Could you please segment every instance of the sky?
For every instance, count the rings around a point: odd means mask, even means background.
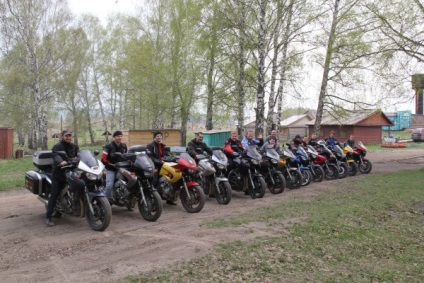
[[[108,14],[119,12],[131,14],[135,9],[136,6],[140,6],[146,0],[68,0],[68,2],[72,12],[77,15],[88,13],[95,15],[100,19],[103,25],[106,25]],[[309,99],[302,101],[298,101],[291,105],[293,107],[307,107],[316,108],[318,93],[318,88],[314,79],[314,87],[306,86],[305,92],[309,94]],[[412,100],[410,103],[401,104],[397,105],[393,105],[387,109],[383,109],[383,111],[392,112],[403,110],[412,110],[415,114],[415,104]],[[317,80],[320,81],[320,77],[318,76]]]
[[[108,15],[115,12],[128,13],[139,3],[144,0],[82,0],[68,0],[69,5],[73,13],[78,15],[85,13],[89,13],[94,15],[101,19],[102,23],[105,23]]]

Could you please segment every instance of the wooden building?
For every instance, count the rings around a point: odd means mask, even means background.
[[[280,133],[280,138],[287,141],[291,140],[297,135],[306,136],[304,135],[309,136],[308,126],[307,124],[311,122],[314,118],[309,114],[303,114],[299,115],[295,115],[288,118],[282,121],[281,120]]]
[[[344,116],[335,117],[328,115],[324,115],[322,119],[320,132],[319,134],[319,138],[324,138],[328,137],[331,131],[334,131],[334,135],[341,143],[348,139],[352,133],[356,142],[361,141],[365,144],[380,144],[383,137],[382,126],[394,126],[393,122],[379,109],[376,110],[364,110],[352,112],[346,112]],[[315,120],[308,123],[309,131],[312,134]]]
[[[150,129],[148,130],[129,130],[128,132],[124,132],[124,136],[127,146],[140,145],[146,145],[152,142],[154,138],[153,134],[158,131],[162,132],[163,136],[163,143],[169,146],[181,146],[181,129],[162,129],[158,130]]]
[[[5,127],[0,127],[0,159],[7,159],[13,157],[14,153],[13,152],[13,145],[14,133],[13,128]]]

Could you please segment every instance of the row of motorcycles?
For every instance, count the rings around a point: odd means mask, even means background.
[[[96,158],[98,151],[83,150],[78,153],[78,159],[61,169],[66,170],[66,187],[61,191],[53,216],[59,217],[63,214],[85,217],[92,230],[103,231],[109,226],[112,214],[111,205],[124,207],[131,211],[137,204],[140,215],[147,221],[156,221],[162,214],[162,200],[176,202],[179,198],[184,209],[191,214],[202,211],[208,196],[216,199],[219,204],[225,205],[230,203],[233,191],[243,192],[253,199],[263,197],[267,187],[272,194],[281,194],[287,188],[296,189],[314,182],[352,176],[358,172],[369,173],[372,168],[371,162],[365,157],[367,149],[360,141],[354,150],[346,144],[342,148],[338,145],[331,147],[327,146],[324,141],[320,141],[315,149],[313,146],[299,147],[294,150],[284,147],[278,153],[274,148],[269,147],[260,152],[256,146],[250,146],[241,153],[226,155],[221,147],[213,147],[211,156],[200,154],[194,159],[187,153],[167,158],[158,173],[144,146],[131,146],[126,154],[117,153],[122,161],[115,164],[117,171],[111,199],[107,199],[104,193],[105,175],[104,165]],[[33,163],[36,168],[25,173],[25,187],[39,198],[46,206],[51,192],[52,152],[48,151],[38,151],[33,154]],[[159,174],[156,186],[152,186],[154,174]]]

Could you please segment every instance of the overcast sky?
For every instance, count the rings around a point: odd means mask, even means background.
[[[138,3],[142,2],[142,0],[136,1],[138,0],[68,0],[71,9],[73,13],[78,14],[89,13],[94,15],[101,19],[102,22],[105,23],[107,16],[112,13],[116,12],[129,13],[136,5]]]

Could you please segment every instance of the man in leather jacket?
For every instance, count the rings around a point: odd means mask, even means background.
[[[192,140],[188,143],[187,150],[188,154],[193,158],[195,159],[197,154],[202,154],[205,152],[206,152],[210,155],[212,155],[212,149],[206,145],[207,144],[203,142],[204,134],[201,132],[199,132],[196,138]]]
[[[116,152],[125,153],[127,152],[127,147],[125,143],[122,143],[123,133],[120,131],[115,131],[113,134],[113,141],[104,147],[102,158],[102,162],[106,168],[106,177],[105,194],[107,198],[111,201],[111,194],[114,184],[117,169],[114,166],[115,163],[121,161],[119,157],[115,155]]]
[[[54,145],[52,149],[52,154],[53,162],[51,192],[48,202],[45,223],[49,226],[55,226],[54,222],[52,221],[52,217],[56,203],[61,191],[66,184],[66,180],[65,171],[59,167],[67,165],[72,161],[72,159],[77,157],[79,149],[78,145],[72,143],[72,131],[68,129],[62,131],[61,136],[61,141]],[[61,155],[57,152],[65,152],[67,157]]]
[[[159,172],[164,162],[164,158],[168,156],[170,156],[169,151],[165,150],[166,146],[166,145],[162,143],[163,136],[161,132],[158,131],[153,134],[154,138],[154,140],[146,146],[146,151],[147,155],[151,158],[155,166],[155,169]],[[158,185],[159,177],[158,173],[155,173],[153,177],[152,184],[155,187],[159,186]],[[177,205],[171,199],[167,199],[165,203],[172,205]]]

